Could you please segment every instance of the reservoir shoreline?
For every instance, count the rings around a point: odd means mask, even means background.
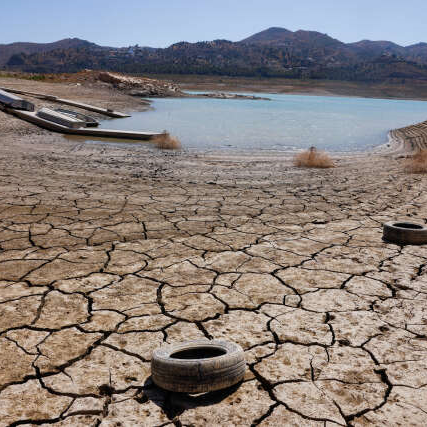
[[[55,82],[55,83],[17,78],[0,78],[0,85],[31,92],[43,92],[59,97],[71,97],[82,102],[97,104],[102,107],[130,113],[134,113],[153,110],[152,101],[148,99],[128,95],[123,91],[104,83],[99,84],[91,82],[81,83],[72,81],[75,75],[68,75],[65,83]],[[227,84],[227,93],[241,93],[244,89],[247,94],[249,89],[258,94],[260,89],[264,90],[271,89],[274,96],[274,89],[284,79],[270,79],[258,81],[250,78],[226,78]],[[44,132],[35,126],[16,119],[1,112],[3,119],[0,124],[0,130],[3,136],[17,134],[39,134]],[[194,83],[191,88],[198,91],[208,90],[212,91],[223,90],[225,84],[218,86],[218,81],[225,80],[206,76],[194,76]],[[309,89],[311,91],[293,92],[288,93],[296,95],[321,96],[356,98],[367,98],[363,96],[331,93]],[[188,89],[190,84],[186,76],[180,76],[182,81],[165,82],[165,86],[178,87],[177,83],[181,84],[183,90]],[[57,107],[46,101],[36,100],[37,108],[46,107]],[[278,148],[260,148],[259,151],[294,151],[294,149]],[[383,140],[362,150],[368,151],[386,143],[385,134]],[[340,152],[349,153],[359,153],[360,149],[355,151],[350,148],[343,150],[332,149],[336,154]],[[201,96],[193,96],[185,94],[184,98],[197,99]],[[107,120],[104,116],[93,114],[99,120]],[[295,86],[308,84],[303,81],[297,81]],[[252,146],[249,150],[252,154],[258,150]],[[397,141],[392,131],[390,141]],[[169,96],[169,98],[181,99],[183,96]],[[216,151],[215,148],[209,147],[208,152]],[[286,89],[282,88],[281,94],[287,94]],[[202,148],[195,151],[203,152],[207,148]],[[161,123],[162,130],[168,126]],[[157,129],[141,129],[141,130],[153,131]],[[241,151],[241,147],[234,147],[237,151]],[[394,97],[385,99],[400,99]],[[107,121],[110,127],[112,122]],[[421,99],[413,99],[417,102]],[[351,82],[340,82],[347,84]],[[406,129],[411,128],[410,124]],[[162,97],[151,100],[161,99]],[[36,101],[31,98],[32,102]]]

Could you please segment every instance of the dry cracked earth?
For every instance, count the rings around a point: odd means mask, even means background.
[[[341,157],[333,170],[298,170],[286,156],[179,153],[160,153],[144,146],[105,146],[67,140],[42,134],[2,140],[0,162],[0,425],[109,426],[423,426],[427,424],[427,247],[401,246],[381,242],[383,221],[406,218],[427,222],[427,182],[423,176],[404,174],[397,160],[371,155]],[[239,343],[245,350],[248,371],[243,383],[229,390],[194,396],[164,392],[150,381],[151,350],[163,344],[198,338],[225,338]]]

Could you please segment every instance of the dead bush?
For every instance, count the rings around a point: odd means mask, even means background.
[[[157,147],[157,148],[161,149],[172,150],[177,150],[181,148],[181,144],[179,140],[175,137],[166,132],[165,132],[160,135],[156,136],[152,139],[155,143]]]
[[[298,167],[317,168],[329,168],[334,167],[334,163],[328,154],[322,151],[318,151],[315,147],[311,147],[309,150],[296,154],[294,158],[294,165]]]
[[[410,157],[405,160],[404,164],[404,168],[406,172],[411,173],[427,173],[427,150],[421,150],[416,153]]]

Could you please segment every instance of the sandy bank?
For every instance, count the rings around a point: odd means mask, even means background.
[[[360,97],[367,98],[398,99],[427,100],[427,82],[423,81],[406,82],[405,84],[388,82],[376,83],[342,81],[322,80],[304,80],[277,78],[262,78],[192,75],[155,75],[156,78],[163,79],[178,85],[185,90],[210,91],[221,91],[255,93],[270,93],[327,96]]]

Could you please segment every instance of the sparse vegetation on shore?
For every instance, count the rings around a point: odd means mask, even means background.
[[[172,136],[167,132],[165,132],[160,135],[156,136],[152,139],[155,143],[157,148],[164,150],[177,150],[181,148],[181,142],[176,137]]]
[[[318,151],[315,147],[311,147],[310,149],[297,154],[294,158],[293,162],[295,166],[299,167],[314,168],[331,168],[335,166],[330,156],[326,153],[322,151]]]
[[[427,173],[427,150],[420,150],[412,156],[406,159],[405,162],[405,171],[409,173]]]

